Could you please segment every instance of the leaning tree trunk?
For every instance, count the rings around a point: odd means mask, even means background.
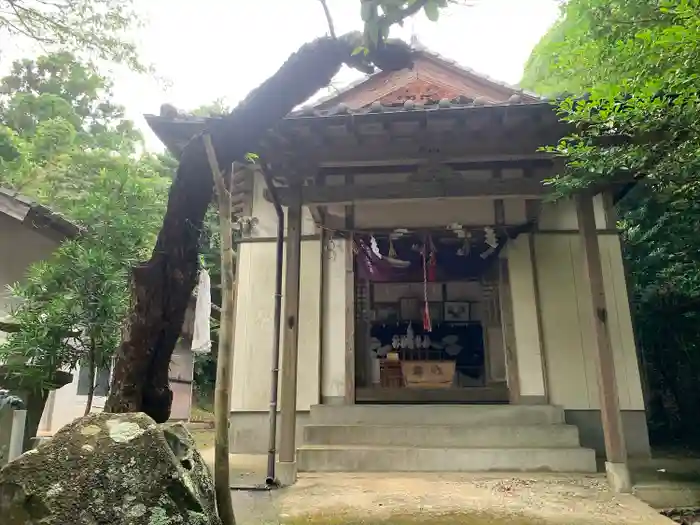
[[[169,418],[172,399],[168,378],[168,372],[171,355],[179,335],[188,303],[197,278],[199,242],[204,216],[212,198],[213,181],[202,139],[198,136],[193,138],[183,150],[175,179],[171,187],[165,217],[151,258],[148,262],[133,268],[132,281],[134,306],[130,316],[128,330],[118,350],[110,396],[105,406],[107,412],[128,412],[143,411],[158,422],[164,422]],[[367,54],[352,54],[361,40],[356,33],[337,38],[323,37],[304,45],[270,78],[256,89],[227,116],[213,123],[208,129],[220,166],[230,166],[235,160],[244,161],[247,153],[256,151],[265,133],[294,108],[328,85],[344,62],[357,67],[366,65],[369,60],[383,69],[401,69],[412,65],[405,46],[388,44]]]
[[[90,415],[91,410],[94,399],[96,375],[96,353],[95,344],[91,339],[91,344],[88,358],[89,360],[89,373],[90,383],[84,412],[84,416]]]

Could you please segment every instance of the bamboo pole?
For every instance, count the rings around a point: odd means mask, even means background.
[[[218,512],[223,525],[236,525],[230,488],[229,451],[229,425],[231,374],[233,359],[234,288],[233,255],[232,198],[227,188],[217,160],[210,136],[206,134],[202,137],[213,176],[218,206],[221,234],[221,267],[222,303],[216,378],[214,411],[215,415],[215,449],[214,476],[215,490]]]

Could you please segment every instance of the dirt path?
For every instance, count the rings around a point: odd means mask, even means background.
[[[292,487],[280,494],[279,507],[283,516],[302,523],[312,516],[371,516],[376,519],[389,518],[412,521],[430,522],[447,513],[454,523],[493,524],[517,523],[528,524],[548,523],[561,525],[586,524],[669,524],[670,522],[633,497],[613,495],[602,478],[577,476],[540,476],[532,477],[474,476],[454,474],[388,475],[354,475],[350,474],[322,475],[306,474]],[[305,515],[307,519],[294,520]]]
[[[397,474],[365,474],[325,473],[321,474],[301,474],[295,486],[273,491],[234,491],[233,495],[238,525],[304,524],[317,525],[412,525],[416,524],[451,525],[672,525],[672,522],[632,496],[611,494],[603,476],[524,475],[520,474],[477,475],[445,473]],[[265,456],[232,455],[232,485],[252,485],[262,483],[265,477]],[[211,449],[202,453],[207,461],[213,461]]]

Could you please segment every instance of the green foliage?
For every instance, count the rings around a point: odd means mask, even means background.
[[[135,4],[133,0],[3,0],[0,12],[0,34],[14,38],[23,37],[41,44],[44,48],[54,49],[58,48],[90,53],[99,58],[125,63],[137,70],[145,69],[137,57],[134,43],[126,36],[128,31],[137,28],[140,24],[134,8]]]
[[[82,199],[81,223],[86,230],[79,238],[62,243],[50,259],[36,263],[28,271],[26,282],[13,286],[13,294],[22,301],[13,316],[20,326],[19,332],[12,334],[0,349],[0,360],[15,364],[18,373],[40,382],[46,380],[54,369],[73,369],[78,363],[91,361],[96,368],[107,368],[120,339],[120,329],[129,305],[129,270],[131,265],[145,256],[150,246],[149,238],[156,229],[162,213],[163,195],[159,188],[147,180],[140,180],[127,170],[118,172],[102,170],[93,181],[91,194]],[[32,363],[28,370],[25,363]]]
[[[440,11],[445,8],[451,3],[461,3],[456,0],[360,0],[360,12],[361,18],[364,23],[364,45],[357,48],[353,54],[358,54],[369,47],[376,46],[387,39],[392,25],[396,24],[403,26],[404,20],[422,11],[428,19],[434,22],[438,20]]]
[[[147,256],[153,244],[165,207],[172,163],[168,158],[138,154],[141,138],[123,117],[123,108],[110,103],[109,82],[89,64],[80,62],[67,52],[15,62],[9,75],[0,81],[3,93],[0,97],[0,185],[11,187],[49,207],[64,214],[83,229],[78,238],[65,241],[48,260],[36,263],[29,270],[26,281],[13,287],[13,294],[22,301],[14,315],[21,327],[0,349],[0,361],[12,362],[27,380],[44,382],[56,368],[72,369],[80,362],[100,368],[108,364],[119,343],[122,325],[130,303],[129,272],[131,265]]]
[[[700,439],[692,410],[700,401],[700,392],[696,386],[700,377],[700,338],[698,316],[700,301],[700,239],[695,232],[700,220],[700,134],[696,123],[700,121],[700,78],[696,69],[700,58],[700,2],[696,0],[655,0],[647,2],[628,0],[571,0],[562,7],[562,16],[532,53],[521,84],[545,95],[589,93],[585,100],[566,95],[559,104],[560,115],[575,126],[573,133],[548,149],[567,157],[568,169],[552,181],[558,195],[567,195],[578,189],[616,177],[641,179],[619,206],[625,253],[634,289],[635,320],[654,397],[650,400],[655,416],[652,421],[671,435]]]
[[[228,104],[224,98],[218,98],[210,104],[203,105],[196,108],[189,113],[192,115],[202,117],[217,117],[229,114],[232,108]]]

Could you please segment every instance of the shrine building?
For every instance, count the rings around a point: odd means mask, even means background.
[[[419,50],[412,70],[374,74],[331,97],[293,112],[272,131],[258,152],[268,167],[268,177],[255,170],[235,189],[241,196],[237,210],[246,227],[238,248],[234,358],[231,413],[231,446],[234,453],[268,452],[276,270],[277,201],[284,209],[284,238],[277,474],[284,483],[293,482],[298,471],[520,471],[596,472],[596,456],[605,458],[610,480],[622,491],[628,486],[627,457],[650,455],[640,372],[614,205],[620,189],[612,184],[566,199],[550,200],[547,182],[564,164],[539,147],[554,144],[568,132],[551,102],[473,72],[428,51]],[[176,156],[189,139],[207,127],[207,119],[182,115],[176,117],[146,116],[151,128]]]

